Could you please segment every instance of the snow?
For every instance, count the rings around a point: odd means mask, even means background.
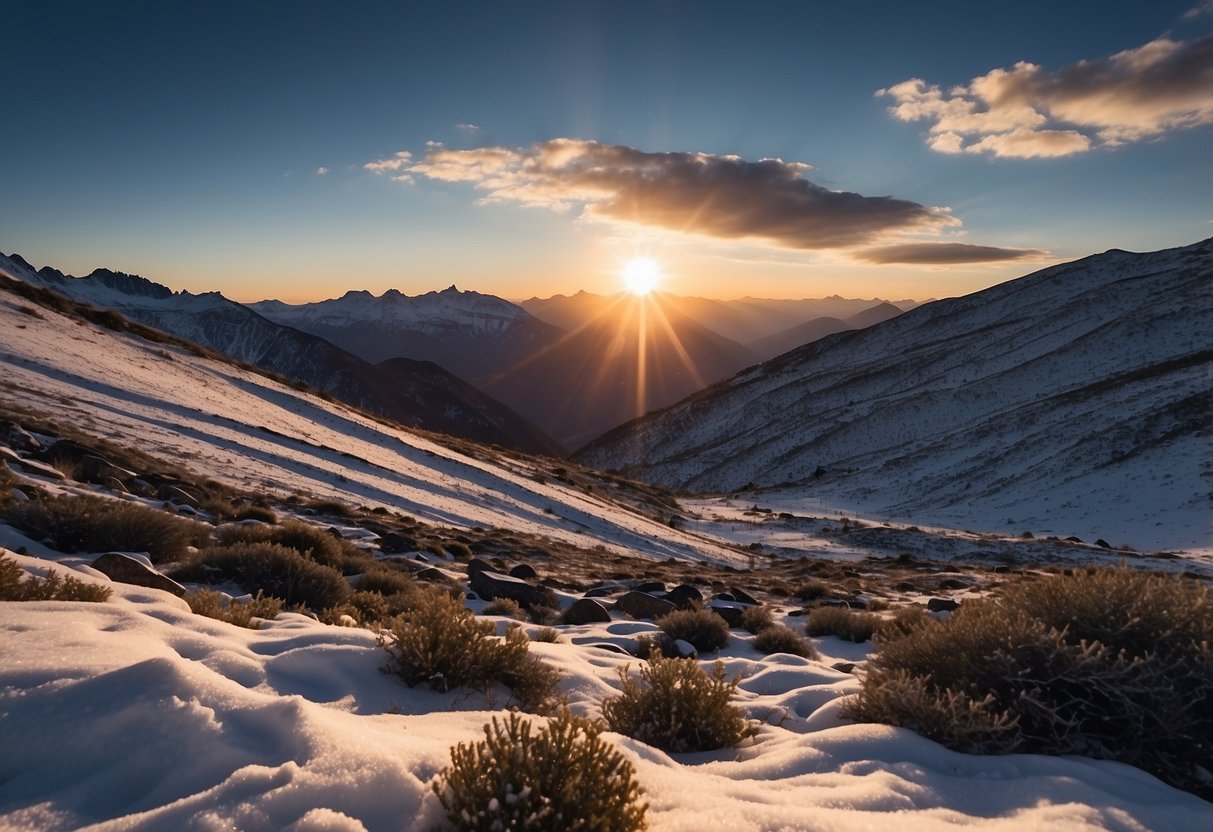
[[[115,584],[112,601],[96,604],[49,602],[0,604],[0,746],[21,751],[0,755],[0,827],[28,829],[218,830],[222,829],[429,830],[443,817],[429,785],[455,743],[475,740],[496,711],[480,695],[411,689],[379,670],[386,657],[369,631],[328,626],[289,612],[254,632],[190,614],[183,601],[161,592]],[[738,748],[672,756],[620,735],[606,735],[636,766],[653,830],[701,830],[706,817],[723,830],[900,828],[910,832],[958,824],[985,830],[1039,829],[1191,830],[1213,825],[1213,806],[1125,765],[1103,761],[1023,755],[980,757],[953,753],[904,729],[844,723],[836,714],[840,699],[857,688],[855,678],[829,668],[834,638],[818,641],[825,656],[817,662],[784,655],[758,656],[741,633],[722,654],[729,672],[744,674],[738,703],[760,728]],[[561,644],[533,643],[532,649],[558,668],[574,711],[592,716],[619,689],[618,670],[637,661],[591,646],[654,630],[650,623],[620,621],[565,629]],[[46,560],[11,555],[29,569],[47,568]],[[81,571],[81,580],[106,582]]]

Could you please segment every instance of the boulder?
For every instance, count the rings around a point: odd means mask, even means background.
[[[550,598],[550,590],[532,585],[520,579],[486,569],[479,569],[472,572],[469,567],[469,586],[480,598],[489,601],[499,598],[510,598],[526,608],[545,605]]]
[[[160,487],[157,491],[156,498],[173,504],[177,506],[188,506],[192,508],[197,508],[199,504],[198,498],[181,488],[175,485],[166,485]]]
[[[665,593],[667,589],[663,581],[649,581],[638,584],[632,587],[636,591],[650,594],[659,593]]]
[[[585,597],[595,598],[596,597],[607,597],[617,592],[615,587],[601,586],[592,588],[585,592]]]
[[[27,473],[32,475],[45,477],[56,480],[61,481],[66,479],[65,475],[56,468],[49,464],[33,459],[27,458],[23,458],[14,463]]]
[[[718,602],[714,602],[707,609],[718,615],[726,621],[731,628],[737,627],[741,626],[742,618],[746,608],[744,605]]]
[[[473,558],[468,563],[466,569],[470,579],[475,573],[483,571],[494,571],[493,565],[481,559]]]
[[[929,612],[954,611],[959,607],[959,603],[954,600],[942,598],[932,598],[928,600],[927,607]]]
[[[138,559],[122,553],[105,553],[93,560],[91,566],[109,577],[112,581],[162,590],[182,598],[186,593],[185,587],[145,564]]]
[[[703,595],[698,589],[690,585],[684,584],[680,584],[665,594],[665,600],[669,601],[680,609],[687,609],[703,602]]]
[[[622,595],[616,600],[615,608],[637,619],[656,619],[674,611],[678,608],[669,601],[634,589]]]
[[[516,564],[508,573],[510,576],[524,580],[532,580],[538,577],[536,570],[528,564]]]
[[[379,541],[379,547],[382,552],[391,554],[407,552],[416,548],[416,542],[412,537],[404,535],[394,531],[388,531],[381,535]]]
[[[562,623],[572,625],[580,625],[594,623],[607,623],[611,621],[609,610],[601,603],[591,598],[581,598],[574,602],[562,615]]]
[[[7,420],[0,420],[0,442],[9,447],[25,453],[36,453],[42,449],[41,443],[30,433],[15,423]]]
[[[760,605],[760,602],[748,593],[737,587],[731,587],[729,592],[737,602],[753,606]]]

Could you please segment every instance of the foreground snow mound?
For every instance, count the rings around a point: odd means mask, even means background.
[[[0,809],[0,828],[205,830],[238,829],[348,830],[433,829],[443,816],[429,783],[447,762],[450,745],[477,739],[492,714],[480,694],[445,695],[405,687],[380,671],[385,655],[367,631],[324,626],[301,615],[285,614],[256,632],[191,615],[183,601],[156,591],[114,584],[114,601],[99,603],[0,603]],[[854,678],[819,663],[785,655],[759,657],[740,636],[723,655],[729,673],[745,673],[738,702],[761,727],[738,749],[671,756],[626,737],[608,735],[636,765],[653,830],[702,830],[705,813],[723,830],[934,828],[955,824],[988,829],[1196,829],[1213,827],[1213,806],[1123,764],[1021,755],[983,758],[956,754],[902,729],[839,723],[838,698],[855,689]],[[609,623],[566,628],[567,642],[531,646],[563,675],[562,687],[577,712],[595,716],[603,699],[618,692],[618,669],[636,661],[591,645],[624,642],[653,625],[617,619]],[[45,560],[15,556],[31,572],[50,566]],[[103,581],[81,569],[82,580]]]

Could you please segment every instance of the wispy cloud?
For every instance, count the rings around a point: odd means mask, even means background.
[[[916,77],[879,91],[875,94],[895,100],[889,112],[902,121],[931,121],[926,142],[936,151],[948,153],[984,153],[1002,157],[1031,158],[1064,156],[1158,137],[1168,132],[1213,123],[1213,35],[1190,42],[1161,37],[1140,47],[1093,60],[1080,61],[1050,74],[1034,63],[1021,62],[1008,69],[995,69],[962,85],[946,90]],[[1188,12],[1204,13],[1210,4],[1203,3]]]
[[[1213,16],[1213,0],[1202,0],[1184,13],[1181,19],[1189,22],[1200,18],[1204,16]]]
[[[403,150],[395,153],[389,157],[363,164],[363,168],[374,173],[383,175],[392,174],[390,178],[397,182],[410,183],[414,180],[408,170],[414,161],[411,152]]]
[[[327,175],[331,170],[327,167],[323,166],[319,166],[316,170],[316,175],[321,176]]]
[[[722,239],[754,239],[785,248],[802,250],[848,248],[877,242],[906,233],[934,233],[960,225],[947,209],[887,196],[869,196],[826,189],[804,178],[809,165],[769,158],[751,162],[736,156],[683,152],[654,153],[623,146],[560,137],[523,148],[491,147],[461,150],[430,144],[424,157],[415,161],[402,154],[365,164],[364,168],[380,173],[391,171],[447,182],[468,182],[484,193],[483,202],[508,202],[566,212],[578,209],[584,219],[633,223]]]
[[[457,130],[468,133],[477,133],[481,130],[478,125],[471,123],[458,123],[454,125]]]
[[[937,243],[908,243],[864,249],[854,253],[854,259],[877,264],[952,265],[1037,259],[1048,256],[1046,252],[1034,249],[1011,249],[952,242]]]

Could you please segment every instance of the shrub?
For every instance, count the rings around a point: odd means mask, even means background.
[[[769,607],[761,606],[749,606],[744,609],[741,618],[741,627],[751,634],[756,634],[767,628],[775,626],[773,615]]]
[[[118,551],[146,552],[155,564],[185,559],[191,545],[206,545],[210,536],[210,526],[133,502],[83,495],[50,497],[37,502],[16,503],[5,510],[5,519],[32,538],[49,541],[52,548],[66,553]]]
[[[786,653],[810,659],[818,659],[819,655],[816,649],[806,640],[787,627],[780,625],[773,625],[758,632],[751,643],[758,650],[765,654],[780,653]]]
[[[846,705],[850,718],[905,726],[958,750],[981,753],[1021,752],[1083,755],[1126,762],[1207,798],[1213,795],[1208,773],[1213,770],[1213,592],[1194,580],[1141,573],[1126,568],[1047,578],[1009,588],[1001,599],[969,600],[945,621],[917,628],[900,639],[881,643],[858,696]]]
[[[891,641],[909,634],[913,632],[920,627],[932,625],[936,621],[920,606],[901,607],[895,610],[892,617],[883,619],[873,637],[875,641],[881,642]]]
[[[196,561],[175,573],[178,578],[208,583],[234,582],[247,592],[258,592],[281,599],[288,605],[303,605],[314,610],[320,610],[337,605],[350,594],[349,585],[339,572],[308,559],[294,549],[272,543],[237,543],[209,548],[200,553]]]
[[[632,764],[599,737],[599,726],[564,710],[544,727],[532,732],[532,724],[514,712],[500,722],[495,718],[484,728],[485,739],[474,744],[459,744],[451,749],[451,764],[440,772],[434,788],[451,824],[458,830],[533,830],[539,832],[577,830],[588,832],[628,832],[645,828],[646,805],[642,803]]]
[[[57,571],[51,571],[43,578],[25,574],[17,562],[8,557],[0,556],[0,601],[69,601],[102,602],[108,600],[112,590],[102,585],[87,583],[69,575],[62,575]]]
[[[338,570],[344,570],[347,564],[358,559],[361,554],[350,542],[335,537],[323,529],[297,520],[292,520],[276,525],[228,525],[218,529],[217,538],[220,545],[267,543],[275,544],[292,549],[319,564]]]
[[[621,695],[603,703],[603,715],[610,729],[670,752],[709,750],[735,745],[748,735],[749,730],[740,710],[729,703],[740,678],[726,679],[723,664],[717,661],[711,674],[705,673],[694,659],[666,658],[652,655],[648,663],[639,669],[643,687],[625,670],[620,671],[623,688]]]
[[[266,598],[259,593],[247,602],[239,602],[231,600],[225,604],[223,595],[216,591],[204,589],[188,593],[184,598],[193,613],[250,629],[259,629],[261,620],[272,620],[281,612],[282,602],[275,598]]]
[[[521,628],[511,628],[504,639],[494,637],[495,624],[478,619],[461,602],[438,590],[426,590],[418,595],[415,607],[390,625],[390,637],[380,639],[389,656],[386,670],[401,677],[411,687],[421,684],[446,692],[461,686],[486,691],[495,683],[505,684],[524,709],[540,712],[550,710],[555,701],[556,671],[528,652],[529,641]]]
[[[562,618],[562,611],[553,606],[545,604],[535,604],[528,609],[526,613],[531,623],[542,625],[552,625],[561,622]]]
[[[483,610],[484,614],[501,616],[513,618],[521,618],[523,614],[521,606],[515,601],[509,598],[502,597],[493,600],[487,604]]]
[[[560,639],[559,631],[549,626],[545,626],[531,632],[530,637],[532,641],[548,643],[558,643]]]
[[[277,524],[277,515],[270,507],[253,504],[236,508],[235,511],[234,519],[238,521],[251,520],[257,520],[272,525]]]
[[[883,619],[873,613],[856,612],[847,607],[815,607],[810,613],[805,624],[805,633],[811,636],[833,635],[858,643],[869,640],[881,626]]]
[[[811,580],[798,586],[793,592],[796,598],[803,601],[815,600],[825,595],[828,590],[827,586],[824,582],[817,580]]]
[[[360,591],[376,593],[386,596],[414,593],[418,591],[417,583],[412,577],[404,573],[379,565],[365,571],[358,587]]]
[[[704,609],[696,610],[679,610],[668,614],[656,620],[656,624],[666,635],[675,640],[681,639],[690,643],[701,653],[716,651],[726,646],[730,638],[728,624],[719,615]]]

